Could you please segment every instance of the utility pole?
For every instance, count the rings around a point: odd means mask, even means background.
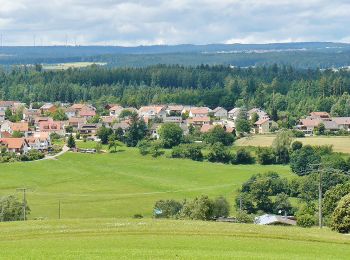
[[[23,193],[23,221],[26,221],[26,192],[27,188],[17,188],[17,191],[22,191]]]

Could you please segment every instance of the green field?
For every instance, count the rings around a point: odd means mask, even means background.
[[[350,251],[350,237],[332,232],[327,229],[320,230],[316,228],[306,229],[295,227],[259,226],[248,224],[239,224],[172,220],[159,220],[143,219],[139,220],[127,219],[91,219],[87,220],[35,221],[9,223],[0,223],[0,259],[157,259],[299,259],[349,259]]]
[[[285,176],[291,176],[289,166],[233,165],[228,165],[177,159],[144,157],[138,154],[138,149],[123,148],[119,153],[93,154],[67,153],[55,160],[36,161],[36,162],[2,164],[0,172],[0,195],[16,194],[19,198],[21,193],[16,193],[16,188],[23,187],[28,188],[27,199],[32,211],[30,218],[56,219],[58,215],[58,204],[61,200],[61,212],[62,218],[88,218],[111,217],[131,217],[135,214],[141,214],[145,216],[151,216],[154,203],[160,199],[176,199],[180,200],[204,194],[211,196],[223,195],[233,204],[235,191],[253,174],[273,170]]]
[[[316,145],[333,145],[333,150],[337,152],[350,153],[350,137],[306,137],[304,138],[296,138],[295,140],[301,141],[303,144]],[[254,135],[254,136],[242,138],[236,141],[235,144],[237,146],[271,146],[274,139],[276,135]]]
[[[108,63],[96,62],[68,62],[68,63],[50,64],[45,64],[43,65],[43,69],[48,70],[65,70],[71,68],[82,68],[90,66],[95,64],[98,65],[103,66],[107,64]]]

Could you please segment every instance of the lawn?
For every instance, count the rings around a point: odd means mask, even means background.
[[[204,194],[212,197],[222,195],[226,197],[233,204],[235,192],[246,179],[253,174],[273,170],[284,176],[292,176],[288,166],[235,165],[228,165],[177,159],[144,157],[140,155],[137,149],[123,148],[120,152],[113,154],[84,154],[68,152],[55,160],[48,160],[32,162],[20,162],[0,165],[0,195],[16,194],[20,198],[21,194],[16,192],[16,188],[23,187],[28,188],[27,199],[32,211],[29,218],[57,219],[58,215],[58,204],[61,200],[61,218],[131,217],[135,214],[141,214],[148,217],[152,216],[152,209],[155,202],[160,199],[176,199],[180,200]]]
[[[176,220],[128,219],[87,219],[83,220],[61,220],[0,223],[0,244],[1,258],[6,259],[289,259],[349,259],[350,251],[350,236],[338,234],[327,229],[320,230],[316,228],[304,229],[296,227],[260,226],[249,224],[239,224]]]
[[[339,152],[346,153],[350,153],[350,137],[320,137],[316,137],[295,138],[297,139],[294,139],[300,141],[304,144],[315,145],[333,145],[334,151]],[[247,137],[243,138],[236,141],[235,144],[237,146],[271,146],[272,143],[276,135],[253,135],[255,136]]]

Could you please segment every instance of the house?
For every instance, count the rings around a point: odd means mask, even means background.
[[[51,103],[45,103],[44,105],[40,107],[40,110],[42,114],[45,114],[52,113],[56,112],[58,108],[53,104]]]
[[[151,119],[158,118],[166,119],[165,118],[167,114],[166,111],[166,106],[160,105],[154,105],[150,106],[145,106],[141,107],[138,111],[140,117]]]
[[[237,107],[235,108],[234,108],[228,112],[228,118],[234,121],[236,120],[241,110],[242,109]]]
[[[263,134],[270,133],[272,127],[276,127],[278,126],[277,123],[272,120],[271,120],[268,118],[263,118],[254,123],[254,130],[255,134]]]
[[[205,117],[198,117],[190,118],[187,120],[187,124],[190,125],[202,127],[202,125],[208,124],[209,126],[210,122],[211,122],[209,117],[207,116]]]
[[[72,117],[68,119],[68,125],[71,126],[76,129],[79,128],[80,125],[84,124],[88,123],[87,122],[86,118],[78,117]]]
[[[118,123],[115,123],[112,127],[113,130],[115,131],[120,128],[121,129],[122,129],[124,133],[125,133],[130,126],[129,122],[127,121],[122,121]]]
[[[42,132],[48,132],[49,134],[54,133],[63,136],[65,135],[65,123],[58,121],[48,120],[50,121],[43,121],[39,123],[39,131]]]
[[[1,147],[5,148],[7,152],[19,154],[23,154],[27,153],[30,149],[28,143],[25,138],[1,138],[0,141],[0,147]]]
[[[78,131],[81,135],[94,136],[96,136],[98,130],[101,125],[102,124],[83,124],[79,126]]]
[[[6,121],[5,120],[5,111],[0,111],[0,122]]]
[[[88,120],[94,117],[96,114],[95,110],[94,110],[89,107],[85,107],[81,109],[78,114],[81,117],[83,117],[87,119]]]
[[[103,122],[106,126],[107,125],[111,126],[116,120],[117,119],[113,116],[102,116],[101,118],[102,124]]]
[[[76,110],[74,108],[70,107],[69,107],[64,110],[64,111],[68,119],[73,118],[71,117],[76,117],[78,115]]]
[[[163,122],[166,123],[176,123],[180,124],[182,121],[182,117],[178,116],[169,116],[171,117],[166,117]]]
[[[118,105],[115,105],[109,109],[109,112],[110,116],[115,117],[119,117],[120,113],[122,112],[124,108],[123,107]]]
[[[217,107],[213,110],[212,110],[214,117],[221,119],[229,117],[228,116],[228,111],[225,109],[221,107]]]
[[[301,119],[299,123],[295,128],[301,131],[305,133],[304,134],[308,136],[313,135],[313,133],[316,126],[317,128],[319,124],[323,122],[323,121],[319,119],[315,119],[308,118],[304,119]]]
[[[309,118],[314,119],[327,120],[331,120],[331,118],[329,114],[330,113],[324,112],[319,112],[315,111],[317,112],[311,112]]]
[[[106,104],[104,108],[107,110],[111,110],[109,109],[115,106],[118,106],[118,104],[107,104],[107,106]]]
[[[26,140],[28,144],[30,149],[32,149],[42,151],[47,151],[51,146],[51,142],[50,137],[48,132],[36,132],[32,137],[26,138]]]
[[[265,119],[269,118],[269,116],[266,112],[259,108],[254,108],[252,109],[247,112],[248,118],[250,121],[255,113],[258,115],[258,119],[260,120],[261,119]]]
[[[24,104],[18,101],[0,101],[0,111],[7,111],[5,110],[9,109],[13,112],[15,112],[19,106],[23,106]]]
[[[294,218],[294,217],[283,216],[270,214],[266,214],[261,216],[255,218],[255,219],[254,223],[260,225],[296,225],[296,221]]]
[[[14,132],[19,132],[23,134],[23,135],[27,137],[30,134],[28,122],[21,122],[15,123],[8,121],[4,121],[0,128],[1,132],[9,132],[12,136]]]
[[[182,112],[184,108],[184,106],[182,105],[169,105],[166,109],[167,115],[170,116],[181,116]]]
[[[36,117],[39,117],[41,115],[41,111],[38,109],[24,109],[22,113],[23,115],[23,120],[27,121],[28,122],[34,122]]]
[[[210,108],[206,107],[192,107],[189,111],[189,117],[192,118],[204,117],[208,117],[209,112],[211,112]]]
[[[350,117],[333,117],[332,120],[338,125],[339,129],[342,129],[347,131],[350,132]]]

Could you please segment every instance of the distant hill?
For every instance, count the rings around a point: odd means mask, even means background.
[[[202,64],[219,64],[239,66],[251,66],[274,63],[281,64],[289,64],[298,67],[322,67],[320,68],[350,66],[350,44],[343,43],[321,42],[300,42],[298,43],[245,44],[219,44],[197,45],[186,44],[180,45],[162,45],[130,47],[112,46],[42,46],[32,47],[26,46],[0,47],[0,64],[4,65],[25,64],[46,63],[50,64],[54,63],[75,62],[88,61],[107,62],[111,66],[144,66],[162,63],[167,64],[197,65]]]

